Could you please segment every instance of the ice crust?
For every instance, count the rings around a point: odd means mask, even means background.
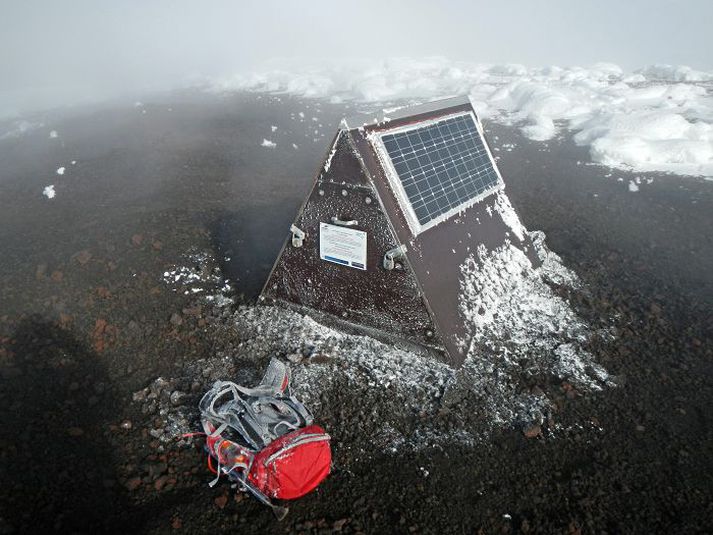
[[[653,65],[628,74],[614,64],[600,63],[587,67],[562,67],[529,68],[519,65],[474,64],[439,58],[416,60],[402,58],[380,62],[343,62],[338,65],[316,69],[281,68],[213,80],[208,86],[216,91],[248,90],[287,93],[299,96],[386,104],[395,101],[424,101],[459,94],[469,94],[478,113],[495,121],[517,125],[525,136],[536,141],[548,141],[570,131],[577,144],[588,147],[593,161],[607,166],[645,171],[659,171],[713,177],[713,73],[697,71],[685,66]]]

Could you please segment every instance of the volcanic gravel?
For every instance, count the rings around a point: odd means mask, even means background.
[[[701,533],[713,531],[713,432],[710,409],[713,398],[713,183],[689,177],[624,172],[587,164],[587,153],[565,137],[546,143],[527,142],[514,127],[485,124],[492,146],[510,148],[497,152],[509,197],[528,229],[545,231],[548,246],[579,279],[577,287],[551,280],[549,287],[594,334],[583,345],[611,381],[594,390],[548,373],[535,373],[525,359],[511,390],[523,399],[544,400],[539,415],[496,420],[478,389],[448,387],[468,380],[468,370],[453,370],[429,355],[415,355],[372,340],[336,332],[298,314],[252,306],[341,117],[363,107],[258,94],[225,95],[180,93],[145,98],[139,108],[132,103],[47,113],[31,120],[46,125],[0,144],[0,533],[96,532],[191,533]],[[270,511],[223,481],[210,489],[201,437],[182,438],[185,429],[198,430],[195,407],[204,390],[217,378],[255,384],[273,354],[290,362],[296,389],[333,437],[334,464],[330,477],[313,493],[293,503],[286,519],[279,523]],[[320,118],[321,130],[300,120],[299,112]],[[50,182],[56,187],[54,199],[41,194]],[[382,360],[350,358],[361,354],[382,355]],[[260,146],[265,137],[277,143],[274,148]],[[639,191],[628,189],[639,176]]]

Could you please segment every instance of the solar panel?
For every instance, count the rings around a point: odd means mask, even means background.
[[[381,140],[399,180],[420,230],[430,227],[467,204],[495,189],[501,181],[471,114],[462,114],[431,123],[427,125],[382,135]]]

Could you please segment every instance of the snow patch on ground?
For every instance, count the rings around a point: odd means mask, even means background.
[[[65,167],[60,167],[56,170],[56,174],[59,175],[64,175],[65,171]]]
[[[208,301],[221,307],[233,303],[232,298],[228,296],[231,290],[228,280],[224,279],[212,254],[200,251],[187,253],[183,260],[183,264],[174,266],[163,272],[162,278],[163,282],[172,287],[174,292],[181,292],[186,295],[195,294],[213,294],[205,296]]]
[[[48,198],[48,199],[52,199],[55,197],[56,193],[54,187],[54,185],[49,185],[44,188],[42,194]]]
[[[263,139],[261,143],[262,148],[263,147],[270,148],[274,148],[276,147],[276,143],[272,141],[267,139]]]
[[[577,144],[589,147],[592,161],[608,166],[646,171],[660,171],[713,177],[713,73],[694,70],[685,66],[653,65],[628,74],[616,65],[601,62],[588,67],[562,67],[529,68],[519,65],[476,64],[439,58],[415,59],[400,58],[380,62],[353,61],[318,69],[279,68],[212,81],[208,88],[218,91],[250,90],[292,94],[297,96],[381,103],[396,101],[425,101],[457,94],[469,94],[478,113],[495,121],[518,125],[525,136],[535,141],[548,141],[560,135],[563,129],[574,133]]]

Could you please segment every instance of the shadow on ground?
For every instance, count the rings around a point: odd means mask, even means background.
[[[2,374],[0,426],[1,456],[0,471],[2,512],[0,518],[0,532],[29,532],[40,533],[54,531],[87,533],[112,530],[118,512],[127,510],[128,502],[116,479],[111,449],[106,438],[108,431],[107,419],[116,411],[117,403],[98,355],[70,332],[39,317],[30,317],[20,321],[4,352],[7,359],[0,370]],[[124,516],[121,523],[125,531],[134,527]]]

